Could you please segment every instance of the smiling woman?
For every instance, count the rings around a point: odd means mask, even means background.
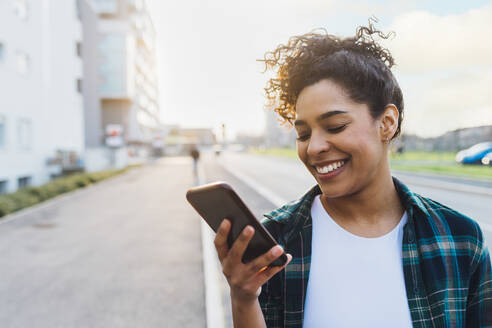
[[[354,37],[343,39],[321,31],[294,37],[265,56],[266,68],[276,72],[276,77],[270,79],[265,90],[277,113],[297,130],[297,155],[318,183],[303,197],[267,214],[263,224],[288,254],[289,262],[283,267],[266,266],[282,254],[278,246],[251,262],[241,263],[241,257],[253,235],[253,227],[247,227],[230,250],[226,248],[230,224],[226,219],[218,230],[215,242],[224,272],[230,285],[234,324],[238,327],[482,327],[492,326],[492,278],[490,257],[479,226],[475,221],[437,202],[414,193],[391,175],[388,156],[389,143],[399,135],[403,114],[403,95],[390,69],[394,63],[392,55],[375,41],[376,37],[387,38],[370,23],[368,27],[359,27]]]

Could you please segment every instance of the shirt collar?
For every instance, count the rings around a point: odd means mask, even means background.
[[[298,231],[310,223],[310,212],[312,203],[317,195],[322,193],[321,192],[319,185],[315,185],[304,195],[300,198],[287,204],[264,215],[264,216],[285,226],[285,236],[287,240]],[[407,213],[409,223],[413,220],[413,216],[416,211],[426,214],[428,211],[418,196],[414,193],[404,184],[399,180],[393,176],[393,181],[399,197]]]

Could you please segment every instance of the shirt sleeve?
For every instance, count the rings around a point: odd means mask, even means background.
[[[281,284],[283,271],[281,271],[274,276],[262,286],[261,292],[258,298],[265,320],[267,328],[283,328],[283,306],[281,290]],[[271,220],[266,218],[261,222],[274,238],[277,239],[277,234],[275,230],[275,223]]]
[[[275,285],[275,280],[278,279],[279,273],[273,277],[266,283],[262,287],[261,293],[258,299],[259,299],[260,306],[267,326],[269,328],[283,328],[283,306],[281,296],[276,294],[272,289],[273,285]]]
[[[479,250],[475,255],[478,260],[474,261],[476,264],[471,276],[467,301],[466,324],[466,328],[482,327],[492,327],[492,280],[491,261],[490,254],[487,247],[483,242],[483,237],[481,232],[479,229],[479,241],[482,241]]]

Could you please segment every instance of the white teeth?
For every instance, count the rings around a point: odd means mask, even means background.
[[[316,169],[318,173],[325,174],[332,171],[337,169],[344,165],[344,161],[340,161],[331,164],[327,166],[321,167],[317,166]]]

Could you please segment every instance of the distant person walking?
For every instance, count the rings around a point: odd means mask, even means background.
[[[200,152],[199,151],[195,145],[193,145],[190,151],[190,155],[193,159],[193,172],[196,176],[197,175],[198,161],[200,156]]]

